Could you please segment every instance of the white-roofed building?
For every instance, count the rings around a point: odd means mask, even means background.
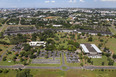
[[[53,25],[53,27],[61,27],[63,25]]]
[[[46,42],[42,41],[32,41],[28,43],[30,44],[28,45],[33,46],[44,46],[45,47],[46,46]]]
[[[84,44],[80,44],[81,47],[83,52],[89,57],[92,58],[101,58],[102,56],[102,51],[94,44],[90,44],[86,43]]]
[[[84,53],[89,53],[89,51],[84,44],[80,44],[80,46],[81,46]]]
[[[97,52],[98,53],[102,53],[102,52],[95,44],[91,44],[91,45]]]

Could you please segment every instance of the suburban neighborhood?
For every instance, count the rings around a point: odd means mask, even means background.
[[[72,77],[70,76],[77,77],[114,77],[116,76],[115,71],[116,73],[116,9],[110,9],[100,8],[102,9],[94,8],[10,8],[12,9],[4,8],[0,8],[0,77],[10,77],[8,76],[15,77]],[[49,76],[45,75],[44,73],[53,73]],[[15,76],[10,74],[11,73],[15,73]],[[42,73],[39,76],[38,72]],[[88,73],[92,75],[91,76],[86,74]],[[70,72],[73,75],[69,75]],[[3,75],[6,74],[6,76]],[[83,75],[81,74],[84,73]],[[36,74],[38,75],[33,75]],[[55,75],[57,74],[58,76]]]

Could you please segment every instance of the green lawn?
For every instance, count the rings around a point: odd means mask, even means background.
[[[0,77],[16,77],[16,72],[17,74],[16,70],[11,70],[7,73],[0,73]]]
[[[15,65],[14,62],[10,60],[5,60],[7,61],[2,61],[1,60],[0,65],[6,66],[4,65]],[[10,61],[12,62],[7,62]]]
[[[2,51],[0,51],[0,55],[2,55],[8,48],[8,46],[0,45],[0,49],[2,49]]]
[[[105,71],[97,70],[92,70],[94,71],[88,70],[72,70],[64,71],[58,70],[48,69],[50,70],[46,69],[31,69],[30,73],[34,76],[32,77],[115,77],[116,76],[116,72],[115,74],[116,70],[111,71],[113,70],[103,70]],[[11,70],[7,73],[0,73],[0,77],[16,77],[17,71],[15,70]]]
[[[8,43],[10,43],[10,41],[6,35],[5,38],[0,38],[0,41],[4,41]]]
[[[11,54],[7,54],[9,55],[4,54],[6,55],[3,55],[7,57],[7,60],[6,61],[2,61],[1,60],[0,65],[14,65],[15,64],[12,60],[12,59],[15,54],[16,53],[11,51],[13,53]],[[8,52],[9,51],[12,49],[13,46],[11,46],[13,45],[9,46],[10,47],[12,48],[9,48]],[[5,52],[8,48],[8,47],[8,45],[6,49],[5,47],[4,49]],[[12,62],[7,62],[10,61]],[[4,47],[6,46],[2,46]],[[7,52],[6,51],[6,53],[7,53]]]
[[[102,56],[102,58],[92,58],[93,64],[93,65],[100,66],[102,65],[102,62],[104,62],[104,66],[107,66],[108,64],[107,57],[106,56]]]
[[[66,66],[62,66],[63,71],[64,70],[68,68]]]
[[[115,34],[116,34],[116,32],[114,28],[113,27],[109,27],[110,31]]]
[[[110,38],[106,44],[106,48],[107,47],[113,52],[116,54],[116,38]]]

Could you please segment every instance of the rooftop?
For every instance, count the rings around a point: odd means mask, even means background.
[[[99,53],[103,53],[102,52],[95,44],[84,43],[86,44],[80,44],[80,45],[83,49],[85,53],[95,52]]]

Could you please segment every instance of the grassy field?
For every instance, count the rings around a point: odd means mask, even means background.
[[[2,26],[3,27],[1,31],[2,32],[3,32],[7,29],[8,25],[4,24],[6,25]]]
[[[2,61],[0,62],[0,65],[14,65],[14,62],[12,61],[12,59],[15,54],[15,52],[12,52],[12,54],[6,55],[6,54],[2,56],[7,56],[7,60],[6,61]],[[2,48],[0,48],[4,50],[3,53],[0,53],[3,54],[9,48],[9,50],[8,51],[10,51],[12,49],[13,45],[5,46],[2,47],[2,45],[1,46]],[[11,61],[11,62],[8,62],[8,61]],[[6,47],[4,48],[4,47]],[[9,47],[10,47],[10,48]],[[7,53],[7,52],[6,52]]]
[[[30,71],[33,76],[34,77],[115,77],[116,76],[116,72],[115,74],[116,70],[111,71],[113,70],[104,70],[106,71],[96,70],[93,71],[89,70],[72,70],[64,71],[58,70],[48,69],[50,70],[46,69],[33,69]],[[17,74],[16,70],[11,70],[7,73],[0,73],[0,77],[16,77],[16,72]]]
[[[110,31],[115,34],[116,34],[116,32],[114,28],[113,27],[109,27]]]
[[[93,64],[93,65],[100,66],[102,65],[102,62],[104,62],[104,66],[107,66],[108,64],[107,57],[106,56],[102,56],[102,58],[92,58]]]
[[[0,45],[0,49],[1,47],[2,51],[0,51],[0,55],[2,55],[8,48],[8,46]]]
[[[106,44],[106,48],[107,46],[112,52],[116,54],[116,38],[110,38]]]
[[[8,43],[10,43],[10,41],[6,35],[5,38],[0,38],[0,41],[4,41]]]

